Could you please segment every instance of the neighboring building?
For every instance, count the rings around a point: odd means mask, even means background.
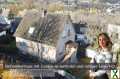
[[[6,30],[10,28],[10,22],[6,17],[2,16],[0,16],[0,36],[6,35]]]
[[[14,34],[22,19],[21,17],[14,17],[14,18],[11,22],[9,32],[9,34]]]
[[[87,24],[85,23],[73,23],[74,27],[75,30],[77,34],[85,34],[87,30]]]
[[[3,8],[2,9],[2,14],[1,15],[5,17],[8,17],[10,10],[11,9]]]
[[[108,30],[107,30],[109,35],[111,38],[113,42],[117,42],[120,41],[120,25],[108,24]]]
[[[76,34],[75,37],[75,41],[79,43],[79,44],[83,46],[84,44],[85,48],[88,44],[88,39],[86,35],[87,30],[88,28],[86,23],[74,23],[73,26],[74,24],[75,34]]]
[[[113,60],[114,62],[118,62],[119,64],[120,56],[120,25],[110,24],[108,26],[108,33],[111,38],[113,43],[112,50],[114,52],[113,55]]]
[[[64,50],[64,44],[68,41],[70,40],[75,41],[75,30],[74,30],[72,22],[68,16],[52,14],[48,14],[43,17],[39,12],[28,11],[28,12],[23,18],[15,33],[17,46],[20,50],[24,51],[25,54],[28,53],[35,56],[39,57],[42,61],[48,61],[53,63],[54,62],[58,59],[59,59],[59,53],[62,52],[63,54]]]
[[[119,15],[120,13],[120,4],[118,5],[117,5],[110,7],[106,9],[107,14],[112,15]]]
[[[2,25],[6,25],[11,23],[10,22],[6,17],[2,16],[0,16],[0,26]]]

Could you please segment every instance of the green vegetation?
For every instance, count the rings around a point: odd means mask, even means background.
[[[0,51],[2,52],[3,51],[7,51],[5,52],[10,51],[16,51],[17,47],[16,46],[16,42],[14,37],[10,36],[5,36],[7,37],[1,37],[2,40],[0,40],[1,41],[4,43],[0,44],[0,49],[1,47]]]

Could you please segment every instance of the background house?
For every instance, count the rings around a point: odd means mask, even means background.
[[[88,43],[88,39],[86,35],[86,33],[88,29],[87,24],[85,23],[73,23],[73,25],[75,32],[76,36],[75,34],[75,41],[79,43],[81,45],[87,45]]]
[[[10,28],[10,22],[6,17],[2,16],[0,16],[0,36],[6,35],[6,30]]]
[[[111,38],[113,42],[116,42],[120,40],[120,26],[118,25],[112,24],[108,24],[108,30],[107,28],[108,33]]]
[[[75,41],[75,30],[74,30],[72,22],[69,16],[53,14],[47,14],[43,17],[41,13],[33,11],[28,11],[24,17],[23,18],[17,29],[15,34],[16,38],[17,47],[25,54],[30,54],[39,57],[40,60],[44,62],[44,61],[48,62],[48,61],[53,63],[60,59],[61,56],[59,56],[64,54],[60,54],[64,52],[64,45],[67,41],[72,40],[70,41]]]
[[[118,60],[117,61],[119,64],[120,56],[120,26],[118,25],[112,24],[108,24],[108,30],[107,30],[110,37],[113,43],[113,48],[112,46],[113,53],[114,51],[113,59],[114,61]]]

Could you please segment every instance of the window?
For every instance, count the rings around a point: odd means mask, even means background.
[[[33,34],[33,33],[35,29],[34,27],[30,27],[28,31],[29,34]]]

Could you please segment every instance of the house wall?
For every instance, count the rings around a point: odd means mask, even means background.
[[[111,37],[113,41],[117,41],[120,40],[120,26],[119,25],[109,24],[108,27],[108,33],[110,37],[111,35]],[[113,37],[117,34],[117,38]]]
[[[16,37],[16,42],[17,46],[19,49],[20,50],[21,50],[23,54],[29,54],[33,56],[39,57],[40,60],[43,61],[45,60],[51,62],[52,63],[56,61],[56,56],[55,58],[56,54],[56,48],[54,47],[43,44],[28,40],[18,37]]]
[[[80,32],[85,33],[87,29],[86,27],[81,27],[80,30]]]
[[[57,46],[57,51],[56,49],[57,54],[56,52],[56,58],[58,62],[63,56],[64,54],[65,43],[70,40],[73,41],[75,41],[75,31],[71,22],[69,21],[64,24],[64,27],[65,25],[64,29],[60,35]]]

